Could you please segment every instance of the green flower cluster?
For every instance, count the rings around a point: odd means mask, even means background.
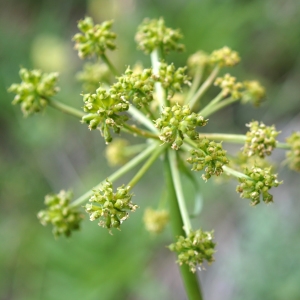
[[[111,78],[110,72],[109,69],[106,64],[98,64],[86,63],[84,66],[83,70],[77,73],[76,75],[76,79],[81,82],[82,82],[83,90],[86,92],[90,92],[90,93],[96,90],[99,86],[100,82],[103,83],[109,83]]]
[[[227,151],[223,150],[222,143],[217,143],[213,141],[209,141],[208,139],[203,139],[197,143],[198,149],[192,149],[190,152],[192,156],[187,159],[188,163],[192,164],[192,171],[199,171],[205,169],[205,174],[202,175],[202,177],[206,182],[213,175],[220,176],[223,172],[223,166],[229,163],[229,161],[226,156],[226,152]]]
[[[111,91],[119,98],[127,100],[127,101],[132,100],[133,104],[138,108],[140,108],[148,105],[153,99],[154,83],[152,71],[151,69],[145,69],[140,72],[135,72],[128,67],[124,75],[118,78],[118,82],[113,85]]]
[[[265,98],[266,96],[266,92],[264,87],[257,81],[245,81],[243,82],[244,90],[242,94],[242,102],[244,103],[251,102],[255,107],[259,107]]]
[[[230,49],[230,48],[226,46],[218,50],[213,51],[210,56],[210,63],[212,64],[216,64],[220,67],[230,67],[234,66],[240,62],[240,58],[238,53],[237,52]]]
[[[183,143],[184,135],[185,135],[194,140],[198,139],[198,134],[195,130],[197,126],[205,126],[208,121],[198,114],[192,112],[188,105],[181,106],[178,104],[176,104],[171,107],[164,107],[160,117],[155,121],[155,125],[160,131],[159,139],[165,143],[172,143],[172,147],[175,151],[179,149]]]
[[[167,224],[169,220],[169,215],[168,211],[164,210],[155,210],[151,208],[146,208],[144,213],[143,220],[147,231],[151,233],[158,234],[162,232]]]
[[[111,166],[119,166],[124,164],[128,161],[129,157],[125,150],[129,145],[129,141],[125,139],[115,138],[112,142],[108,144],[105,150],[106,159]]]
[[[263,169],[255,166],[250,169],[246,168],[245,173],[247,177],[239,178],[240,185],[237,186],[236,190],[240,195],[241,198],[250,199],[251,201],[251,205],[254,206],[260,203],[261,198],[266,203],[273,202],[273,196],[268,192],[271,187],[275,187],[279,186],[282,182],[278,182],[277,178],[277,174],[272,174],[271,168],[265,168]]]
[[[228,97],[230,94],[233,99],[239,99],[242,97],[242,93],[243,85],[241,82],[236,82],[236,78],[227,73],[223,77],[219,77],[215,80],[214,84],[215,86],[219,86],[222,90],[222,93],[223,97]]]
[[[89,129],[96,129],[100,124],[100,129],[103,136],[107,144],[112,141],[112,139],[109,128],[112,128],[115,133],[120,133],[120,127],[127,121],[127,117],[124,115],[119,115],[119,113],[129,110],[129,105],[128,101],[123,98],[118,96],[114,89],[107,90],[101,87],[96,90],[96,93],[92,94],[83,94],[84,107],[84,111],[88,113],[88,114],[82,117],[82,122],[89,123]]]
[[[94,55],[99,56],[103,55],[107,49],[114,50],[116,47],[114,41],[116,37],[116,34],[110,31],[111,27],[112,27],[113,21],[106,21],[101,24],[94,25],[93,19],[90,17],[86,17],[85,19],[78,22],[78,28],[82,33],[78,33],[72,38],[75,42],[75,48],[78,52],[79,57],[83,59]]]
[[[209,62],[209,56],[206,52],[202,51],[197,51],[197,52],[191,55],[188,59],[187,64],[190,70],[191,69],[193,71],[198,67],[202,67],[206,66]]]
[[[256,155],[263,158],[267,155],[267,156],[271,155],[272,151],[276,146],[277,143],[276,138],[280,132],[276,130],[275,126],[267,126],[261,122],[260,124],[257,120],[245,125],[251,129],[246,134],[246,139],[244,149],[243,151],[246,155],[251,156]]]
[[[171,97],[173,96],[175,92],[181,92],[181,86],[184,84],[190,84],[188,76],[184,74],[187,68],[188,67],[178,68],[176,71],[174,64],[169,65],[165,63],[161,63],[159,68],[159,72],[158,75],[154,75],[152,76],[156,79],[155,80],[161,83],[163,88],[167,90],[170,94],[170,98]]]
[[[200,229],[199,230],[190,232],[187,237],[179,236],[177,241],[169,246],[170,250],[178,253],[178,258],[177,263],[181,265],[185,264],[189,266],[191,272],[195,273],[198,265],[202,265],[205,259],[208,263],[212,263],[214,260],[213,255],[215,252],[214,248],[216,244],[212,241],[213,239],[213,232],[205,232]]]
[[[27,116],[34,113],[42,111],[47,105],[47,97],[50,97],[56,94],[60,90],[57,86],[58,73],[43,73],[39,70],[28,70],[22,67],[19,72],[20,77],[23,81],[19,84],[13,84],[9,87],[8,91],[16,94],[16,95],[12,103],[21,105],[21,109],[24,115]]]
[[[290,168],[295,171],[300,171],[300,132],[294,132],[291,136],[286,139],[287,143],[290,145],[291,149],[291,151],[288,151],[286,154],[289,165]]]
[[[160,49],[163,53],[167,54],[171,51],[175,50],[176,51],[184,51],[184,45],[179,43],[179,40],[182,39],[182,35],[178,29],[176,30],[166,27],[163,18],[158,19],[145,19],[139,27],[135,38],[138,45],[138,49],[142,50],[142,51],[147,54],[151,53],[154,49]]]
[[[139,207],[132,203],[131,199],[133,195],[129,193],[130,186],[125,187],[124,185],[118,188],[116,193],[113,192],[113,187],[110,181],[106,180],[106,181],[99,190],[94,190],[94,194],[88,201],[92,202],[85,205],[86,212],[90,214],[90,220],[93,221],[100,218],[99,226],[110,229],[115,228],[119,229],[122,222],[129,218],[128,210],[133,212]]]
[[[63,234],[66,236],[70,236],[73,230],[79,230],[81,221],[84,217],[78,212],[77,208],[70,207],[70,201],[72,197],[72,193],[69,191],[67,192],[63,190],[56,194],[50,194],[45,197],[45,203],[48,208],[47,210],[43,210],[38,213],[38,217],[42,225],[53,224],[53,233],[56,237]]]

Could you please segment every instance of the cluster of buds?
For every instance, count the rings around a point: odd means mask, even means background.
[[[294,132],[291,136],[286,139],[287,143],[290,145],[291,149],[291,151],[288,151],[286,155],[289,163],[289,166],[292,170],[300,172],[300,132]]]
[[[226,156],[226,152],[223,148],[221,143],[217,143],[213,141],[209,141],[208,139],[203,139],[197,143],[198,149],[192,149],[190,152],[192,156],[187,159],[188,163],[192,164],[192,171],[199,171],[205,169],[205,174],[202,175],[202,177],[206,182],[213,175],[220,176],[223,172],[223,166],[229,163],[229,161]]]
[[[170,94],[171,98],[173,96],[175,92],[181,92],[181,86],[184,84],[190,84],[189,80],[188,82],[188,77],[185,73],[187,67],[181,67],[176,70],[174,64],[169,65],[165,63],[161,63],[159,68],[159,72],[158,75],[153,75],[154,78],[161,83],[163,88],[167,90]]]
[[[246,134],[246,139],[245,143],[244,150],[245,155],[251,156],[256,155],[262,158],[271,154],[277,143],[276,138],[280,132],[276,131],[275,126],[267,126],[261,122],[260,124],[257,120],[245,125],[251,129]]]
[[[131,100],[136,107],[139,108],[146,106],[153,100],[154,82],[152,75],[152,69],[145,69],[141,72],[135,72],[128,67],[124,75],[118,78],[118,82],[113,85],[110,92],[112,93],[114,97],[128,101]]]
[[[116,37],[116,34],[110,31],[111,27],[112,27],[113,21],[106,21],[101,24],[94,25],[92,18],[86,17],[85,19],[78,22],[78,28],[82,33],[78,33],[72,38],[75,42],[75,48],[78,52],[79,57],[83,59],[94,55],[96,56],[100,56],[104,54],[106,49],[114,50],[116,47],[114,41]]]
[[[112,141],[112,142],[108,144],[105,150],[106,157],[108,162],[111,166],[118,166],[122,165],[128,161],[128,157],[129,157],[126,153],[125,149],[129,146],[129,144],[128,140],[124,139],[117,138]]]
[[[82,117],[82,122],[89,123],[89,129],[96,129],[99,125],[102,134],[106,142],[107,143],[111,142],[112,138],[110,132],[110,126],[114,131],[115,133],[119,133],[120,129],[120,126],[126,122],[127,118],[125,115],[119,115],[119,113],[129,110],[129,105],[128,101],[122,98],[116,97],[116,94],[106,90],[100,87],[96,91],[96,93],[92,94],[83,94],[84,107],[84,111],[88,113],[88,114]]]
[[[19,74],[22,81],[20,84],[13,84],[9,87],[8,91],[16,94],[12,103],[21,105],[21,109],[24,115],[27,116],[34,113],[42,111],[47,105],[47,101],[46,98],[50,97],[56,94],[60,89],[56,86],[58,77],[58,73],[43,73],[39,70],[28,70],[24,68],[21,68]]]
[[[190,70],[192,70],[193,73],[195,69],[199,67],[205,67],[209,62],[209,55],[203,51],[197,51],[197,52],[191,55],[188,59],[187,64]]]
[[[199,230],[190,232],[187,237],[179,236],[178,240],[174,243],[169,246],[170,250],[178,253],[178,258],[177,263],[181,265],[185,264],[189,266],[190,270],[195,273],[198,265],[202,265],[205,259],[208,263],[212,263],[214,260],[213,255],[215,252],[214,248],[216,244],[212,241],[213,239],[213,232],[205,232],[200,229]]]
[[[78,81],[82,82],[82,86],[84,91],[87,92],[92,92],[96,90],[99,86],[99,83],[109,83],[111,78],[110,72],[109,69],[106,64],[98,64],[86,63],[83,70],[82,71],[77,73],[76,77]]]
[[[164,229],[169,220],[169,213],[165,210],[155,210],[151,208],[146,208],[144,214],[143,220],[147,231],[151,233],[157,234],[161,233]]]
[[[238,53],[237,52],[230,49],[230,48],[226,46],[218,50],[213,51],[210,56],[210,63],[212,64],[216,64],[220,67],[230,67],[234,66],[240,62],[240,58]]]
[[[239,178],[240,185],[237,186],[236,190],[240,195],[241,198],[250,199],[251,201],[251,205],[254,206],[260,203],[260,198],[266,203],[273,202],[273,196],[268,192],[271,187],[278,187],[282,182],[277,181],[277,174],[272,174],[271,168],[265,168],[263,169],[255,166],[250,169],[246,168],[245,171],[246,177]]]
[[[242,94],[242,102],[244,103],[251,102],[255,107],[259,107],[266,96],[266,92],[264,87],[257,81],[245,81],[243,82],[244,90]]]
[[[70,236],[73,230],[78,230],[80,227],[80,223],[83,217],[76,208],[70,206],[70,201],[72,197],[72,193],[69,191],[67,192],[63,190],[57,194],[53,194],[45,196],[45,204],[48,208],[47,210],[43,210],[38,213],[38,217],[42,225],[53,224],[53,235],[58,236],[63,234],[66,236]]]
[[[138,44],[138,48],[147,54],[151,53],[154,49],[160,49],[166,54],[172,51],[183,51],[185,46],[178,41],[182,39],[182,35],[178,29],[176,30],[166,27],[164,21],[161,17],[160,19],[145,19],[139,27],[135,39]]]
[[[222,96],[225,97],[229,96],[230,94],[233,99],[239,99],[242,97],[242,93],[243,85],[241,82],[236,82],[236,78],[230,75],[231,74],[226,74],[222,77],[219,77],[215,80],[214,84],[215,86],[219,86],[222,90]]]
[[[198,139],[198,134],[195,130],[197,126],[205,126],[208,121],[198,114],[192,112],[188,105],[181,106],[178,104],[176,104],[171,107],[164,107],[160,117],[155,121],[155,125],[160,131],[159,139],[165,143],[172,143],[172,149],[177,150],[180,148],[183,143],[184,135],[185,135],[194,140]]]
[[[86,212],[90,215],[90,220],[93,221],[100,218],[99,226],[110,229],[115,228],[119,229],[122,222],[129,218],[128,210],[133,212],[139,207],[132,203],[131,199],[133,195],[129,193],[130,188],[129,186],[125,187],[124,185],[118,188],[116,193],[113,192],[113,187],[110,181],[106,180],[106,181],[99,190],[94,190],[94,195],[88,200],[92,202],[85,205]]]

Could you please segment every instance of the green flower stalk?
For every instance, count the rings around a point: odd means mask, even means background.
[[[228,164],[229,162],[226,156],[226,152],[227,151],[223,150],[222,143],[217,143],[213,141],[209,141],[208,139],[203,139],[197,143],[197,149],[192,149],[190,152],[192,156],[187,159],[188,163],[192,164],[192,171],[199,171],[205,169],[205,174],[202,175],[203,180],[207,181],[213,175],[220,176],[223,172],[223,166]]]
[[[142,50],[145,54],[149,54],[156,49],[160,49],[163,54],[167,54],[171,51],[184,51],[184,45],[178,42],[182,39],[182,35],[178,29],[176,30],[166,27],[163,18],[158,19],[145,19],[139,27],[135,38],[138,45],[138,49]]]
[[[19,74],[22,81],[20,84],[13,84],[9,87],[8,91],[16,94],[16,95],[12,103],[15,104],[20,104],[22,112],[26,116],[42,111],[46,107],[48,103],[47,98],[55,95],[59,90],[57,86],[58,73],[44,73],[39,70],[29,70],[21,67]]]
[[[80,223],[83,218],[82,214],[78,210],[78,209],[70,206],[70,202],[73,194],[69,191],[67,192],[63,190],[56,194],[50,194],[45,197],[45,204],[48,208],[39,212],[38,217],[42,225],[52,224],[53,228],[53,233],[55,237],[62,235],[69,237],[74,230],[80,230]]]
[[[237,52],[230,49],[230,48],[226,46],[218,50],[213,51],[210,56],[210,63],[213,64],[217,64],[220,68],[223,67],[232,67],[239,63],[240,62],[240,58],[238,53]]]
[[[191,231],[187,237],[179,236],[176,242],[170,245],[169,244],[169,249],[177,253],[178,257],[177,264],[181,265],[185,264],[188,265],[191,272],[196,272],[198,266],[200,268],[204,261],[206,261],[211,264],[214,260],[213,256],[215,252],[214,248],[216,244],[212,241],[213,239],[213,232],[205,232],[200,229],[195,231]]]
[[[132,203],[131,199],[133,195],[129,193],[130,186],[125,187],[124,185],[118,188],[115,194],[113,191],[113,184],[107,180],[99,189],[95,190],[93,195],[88,201],[92,202],[85,205],[86,212],[90,215],[90,220],[93,221],[100,218],[98,225],[103,227],[109,229],[114,228],[120,229],[122,223],[130,217],[128,211],[134,212],[139,207]]]
[[[286,139],[288,145],[290,145],[291,149],[291,150],[286,153],[287,160],[290,168],[291,169],[298,172],[300,171],[300,132],[294,132],[291,136]]]
[[[155,210],[149,207],[147,208],[146,208],[144,213],[143,220],[147,231],[153,234],[158,234],[162,232],[166,226],[169,220],[169,215],[168,211],[164,210]]]
[[[266,203],[270,203],[273,202],[273,196],[268,191],[273,187],[278,187],[282,182],[277,181],[277,174],[272,174],[271,168],[265,168],[263,169],[255,166],[250,169],[246,168],[245,171],[245,175],[249,177],[243,177],[239,178],[240,185],[237,186],[236,190],[240,195],[241,198],[250,199],[251,201],[251,205],[254,206],[260,203],[261,199]]]
[[[75,48],[78,52],[79,57],[83,59],[88,57],[95,56],[99,57],[105,53],[106,49],[114,50],[116,47],[114,41],[116,38],[116,34],[110,31],[111,27],[112,27],[113,21],[106,21],[101,24],[95,25],[91,17],[86,17],[85,19],[78,22],[78,29],[83,33],[78,33],[72,38],[75,42]]]
[[[260,124],[257,120],[245,125],[251,129],[246,134],[246,140],[243,152],[247,155],[250,156],[256,155],[263,158],[270,155],[277,144],[276,138],[280,132],[275,130],[275,126],[267,126],[261,122]]]
[[[188,105],[181,106],[178,104],[173,105],[175,106],[169,107],[164,107],[160,118],[155,121],[155,126],[160,129],[160,133],[159,137],[162,142],[172,144],[172,149],[177,150],[183,145],[184,135],[188,136],[190,139],[195,140],[199,137],[195,129],[196,129],[197,125],[201,127],[206,125],[208,121],[198,114],[191,112],[191,111]]]

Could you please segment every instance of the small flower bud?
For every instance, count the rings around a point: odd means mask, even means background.
[[[218,50],[213,51],[210,56],[210,62],[213,64],[218,64],[220,68],[221,67],[231,67],[239,63],[240,62],[240,58],[238,53],[237,52],[230,49],[230,48],[226,46]]]
[[[236,78],[231,76],[230,74],[226,74],[222,77],[218,77],[215,81],[214,85],[217,86],[218,86],[222,89],[222,93],[223,97],[226,97],[230,95],[234,99],[239,99],[243,96],[242,95],[243,84],[239,82],[236,82]]]
[[[212,263],[214,260],[213,255],[216,251],[214,249],[216,244],[212,241],[213,239],[213,232],[205,232],[200,229],[199,230],[190,232],[190,233],[187,237],[179,236],[176,242],[168,246],[171,251],[177,252],[178,256],[177,264],[181,265],[185,264],[189,266],[191,272],[196,272],[197,266],[202,265],[205,259],[208,263]]]

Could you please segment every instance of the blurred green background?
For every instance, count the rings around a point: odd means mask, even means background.
[[[50,228],[41,226],[35,216],[42,207],[45,194],[71,188],[77,197],[113,172],[106,164],[103,154],[105,145],[98,132],[90,132],[75,119],[48,108],[44,114],[24,119],[19,109],[10,105],[13,97],[5,92],[12,82],[19,82],[18,71],[20,66],[60,72],[61,91],[56,98],[79,108],[82,104],[81,88],[74,78],[74,74],[81,69],[82,63],[73,49],[71,38],[77,31],[75,22],[89,14],[98,22],[115,18],[114,30],[118,33],[118,50],[110,56],[121,71],[128,65],[132,65],[138,60],[149,66],[149,58],[136,50],[134,36],[137,25],[146,17],[164,17],[168,26],[182,29],[187,51],[183,54],[171,54],[168,61],[183,66],[188,56],[200,48],[208,52],[226,45],[240,52],[242,63],[231,72],[240,79],[258,79],[267,87],[268,101],[260,110],[246,106],[235,105],[211,117],[207,131],[245,133],[245,124],[253,119],[261,120],[270,125],[275,124],[282,133],[279,137],[281,141],[300,128],[300,0],[171,0],[143,0],[91,0],[87,1],[71,0],[58,1],[50,0],[1,1],[0,12],[0,193],[0,300],[59,299],[136,299],[140,300],[163,299],[186,299],[173,254],[164,247],[173,240],[169,227],[162,236],[152,237],[143,229],[142,210],[137,211],[124,225],[122,231],[111,236],[104,230],[86,219],[80,232],[74,234],[71,239],[54,239]],[[235,193],[235,183],[223,184],[198,182],[203,192],[204,206],[201,216],[194,220],[195,226],[208,230],[215,229],[216,240],[218,244],[215,263],[200,274],[206,300],[300,299],[300,222],[299,185],[300,175],[283,167],[284,153],[278,150],[273,156],[279,165],[280,179],[285,183],[275,191],[275,204],[268,206],[262,204],[253,209]],[[135,190],[136,201],[141,207],[157,205],[162,193],[161,170],[158,163]],[[226,148],[233,151],[239,148]],[[187,193],[191,187],[187,184]]]

